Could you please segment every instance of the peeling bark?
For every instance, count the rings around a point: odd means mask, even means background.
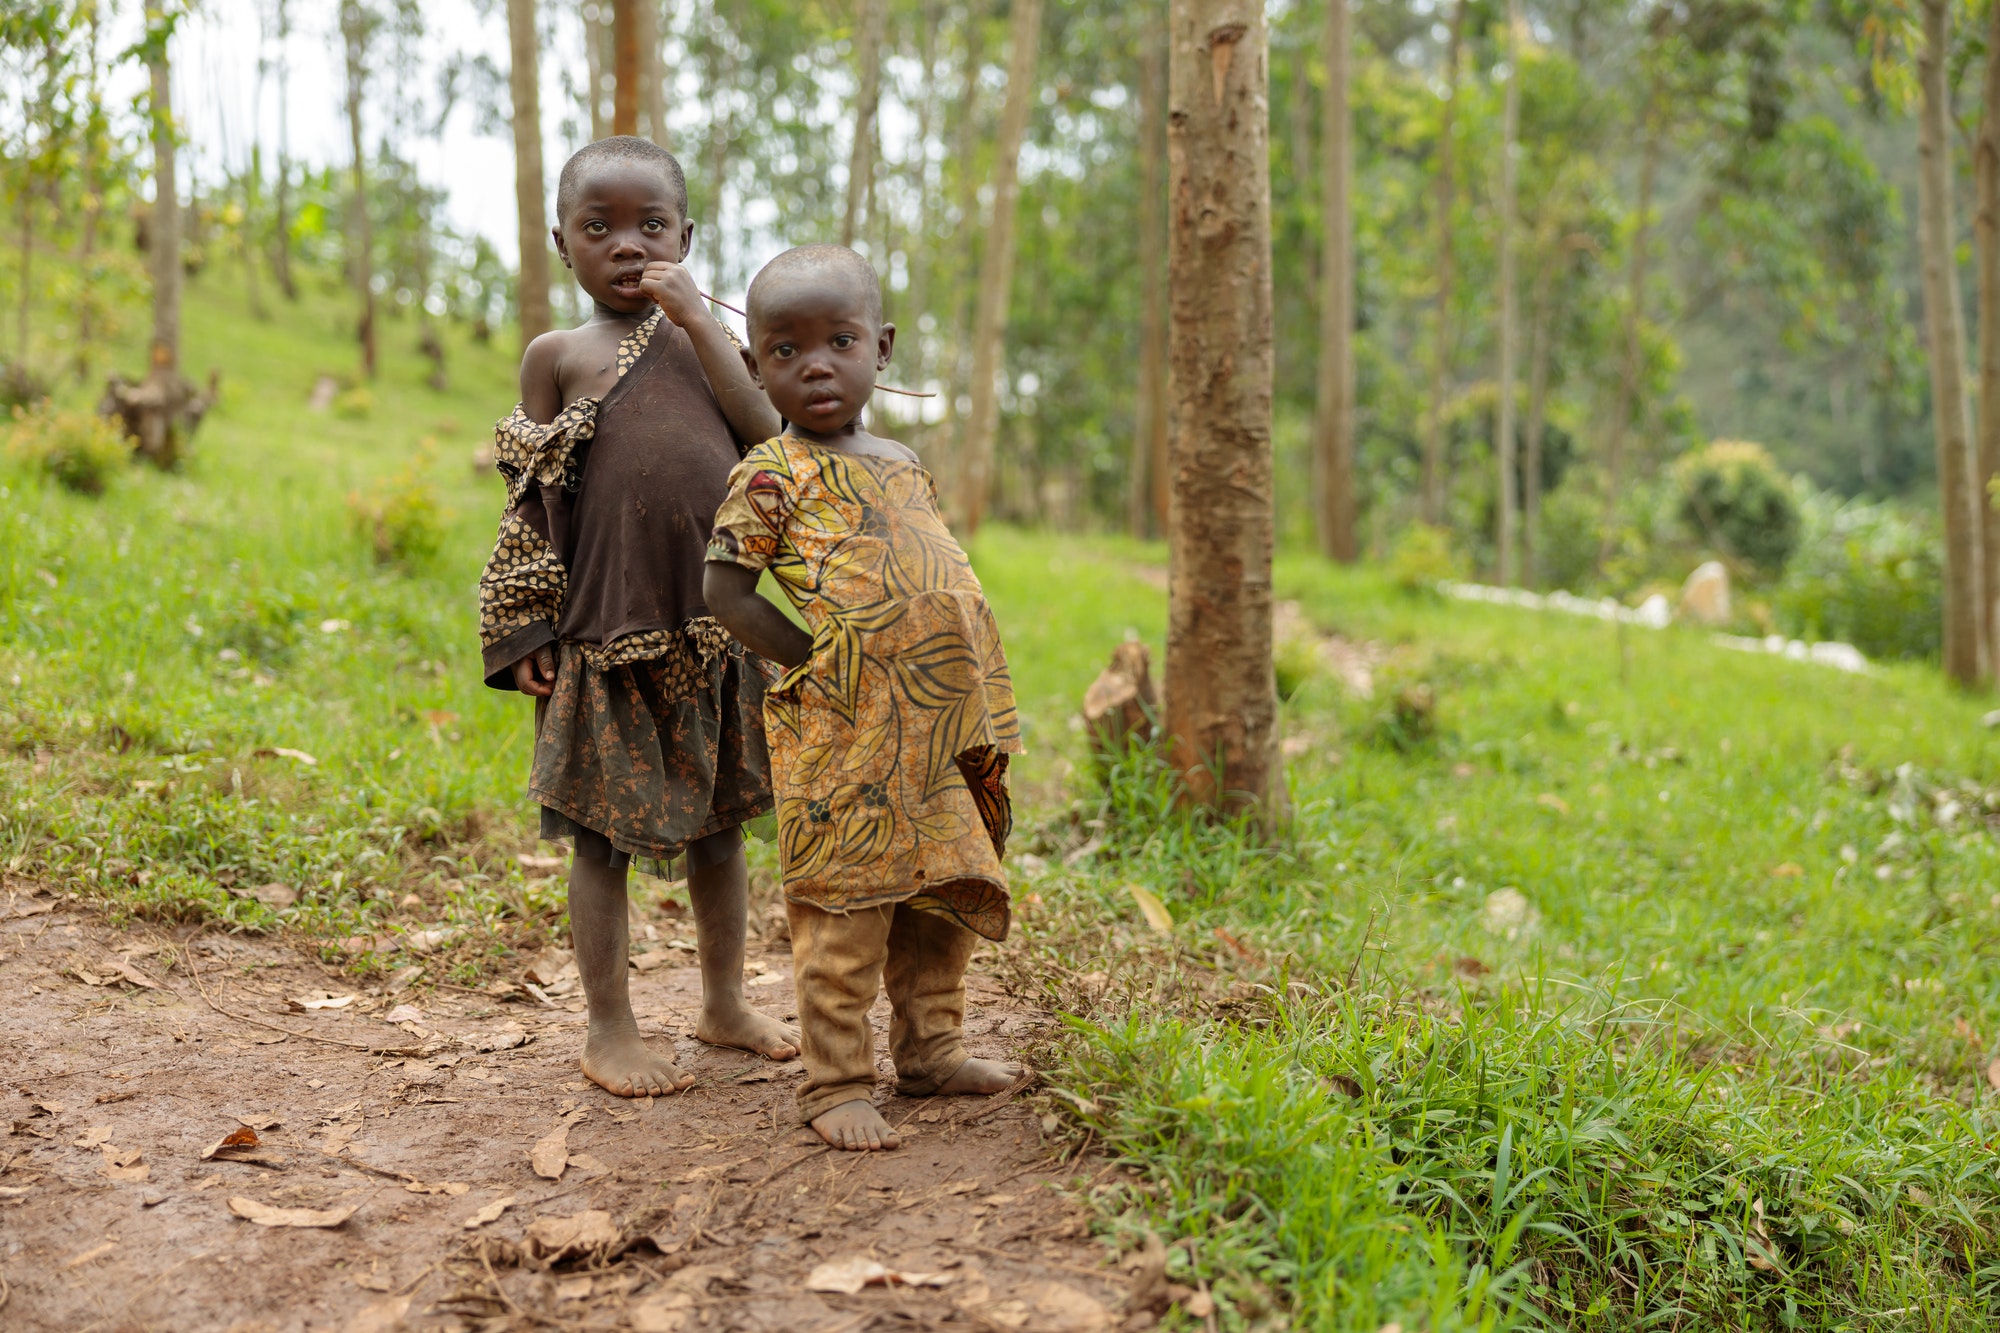
[[[1171,375],[1175,409],[1171,443],[1170,600],[1165,680],[1170,751],[1192,801],[1217,809],[1252,811],[1269,820],[1280,812],[1285,793],[1276,760],[1277,720],[1272,651],[1272,562],[1273,532],[1271,429],[1273,370],[1267,25],[1262,0],[1175,0],[1172,6],[1169,117],[1169,264],[1172,311]]]

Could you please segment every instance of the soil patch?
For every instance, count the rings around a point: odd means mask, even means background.
[[[863,1330],[879,1327],[1082,1331],[1116,1326],[1126,1293],[1067,1187],[1102,1170],[1101,1162],[1061,1163],[1032,1109],[1017,1099],[885,1100],[885,1114],[907,1139],[898,1153],[832,1154],[792,1114],[799,1070],[693,1041],[699,976],[691,953],[663,948],[632,981],[641,1026],[700,1080],[686,1095],[646,1103],[610,1097],[576,1071],[585,1023],[580,996],[506,1001],[475,990],[369,988],[272,940],[108,926],[78,905],[25,892],[0,893],[0,1048],[8,1051],[0,1105],[0,1278],[9,1290],[0,1323],[18,1330],[227,1330],[231,1333],[398,1329]],[[975,974],[967,1029],[976,1054],[1018,1057],[1052,1021]],[[789,953],[781,944],[753,958],[753,997],[778,1014],[793,1011]],[[865,1261],[938,1284],[808,1290],[871,1273]]]

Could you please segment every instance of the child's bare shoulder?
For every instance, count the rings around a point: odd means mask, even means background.
[[[617,380],[617,351],[621,338],[617,331],[595,322],[575,328],[552,330],[536,337],[524,351],[520,375],[522,405],[533,419],[546,422],[571,403],[583,398],[601,396]]]

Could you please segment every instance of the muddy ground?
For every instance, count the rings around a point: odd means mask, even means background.
[[[1109,1173],[1100,1161],[1063,1161],[1029,1094],[991,1100],[904,1101],[884,1093],[885,1114],[907,1139],[901,1152],[858,1156],[829,1153],[792,1116],[798,1070],[692,1040],[699,972],[663,919],[632,983],[641,1025],[700,1079],[688,1094],[646,1103],[614,1098],[580,1079],[583,1005],[559,955],[530,962],[507,998],[404,976],[367,986],[279,941],[144,927],[113,929],[80,905],[13,883],[0,896],[0,1158],[0,1326],[12,1330],[228,1330],[232,1333],[413,1329],[793,1330],[816,1333],[893,1329],[1097,1330],[1151,1322],[1125,1315],[1129,1281],[1087,1231],[1075,1189]],[[975,1054],[1020,1057],[1052,1021],[975,974],[968,1027]],[[792,1013],[789,952],[777,942],[752,954],[753,997],[772,1012]],[[932,1285],[871,1285],[849,1294],[808,1289],[869,1276],[869,1262]],[[268,1218],[338,1224],[265,1226],[239,1214]],[[232,1132],[241,1144],[202,1156]]]

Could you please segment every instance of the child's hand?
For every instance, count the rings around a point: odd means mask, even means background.
[[[551,697],[556,679],[556,661],[551,647],[544,645],[513,664],[512,672],[517,689],[524,694],[536,697]]]
[[[655,261],[645,266],[640,283],[641,290],[659,305],[667,318],[675,324],[684,328],[693,320],[706,314],[704,301],[692,276],[679,264],[668,261]]]

